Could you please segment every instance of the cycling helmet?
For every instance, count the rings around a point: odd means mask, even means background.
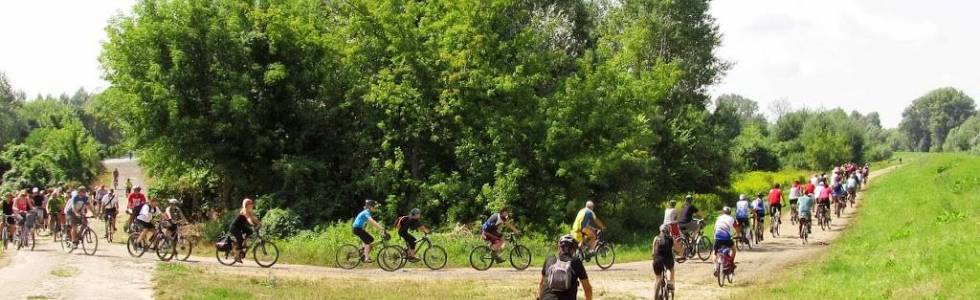
[[[168,203],[173,204],[178,204],[178,200],[174,198],[170,198],[169,200],[168,198]]]
[[[573,247],[577,246],[577,243],[574,238],[570,235],[565,235],[560,238],[559,242],[559,246],[564,248],[567,247]]]
[[[747,196],[745,194],[741,194],[739,197],[740,200],[747,200]]]
[[[687,194],[685,197],[685,201],[689,202],[692,201],[693,201],[693,195],[691,194]]]
[[[725,206],[722,211],[726,214],[730,214],[731,212],[731,208],[727,206]]]
[[[376,206],[376,202],[374,200],[370,199],[366,199],[365,202],[365,207],[372,207]]]
[[[421,212],[420,211],[418,208],[413,208],[410,212],[410,214],[408,215],[415,217],[419,216]]]
[[[765,196],[765,193],[761,192],[757,194],[757,197],[761,198]]]

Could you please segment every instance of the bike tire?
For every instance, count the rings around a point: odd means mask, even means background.
[[[176,252],[175,257],[180,261],[187,261],[192,253],[193,247],[193,242],[185,238],[180,237],[175,247]]]
[[[99,239],[94,231],[90,228],[86,228],[83,232],[81,246],[83,251],[86,255],[93,256],[97,253],[98,249]]]
[[[597,248],[594,254],[594,258],[597,265],[600,269],[605,270],[613,266],[615,262],[616,257],[615,248],[613,244],[609,243],[601,243]]]
[[[423,253],[423,262],[429,269],[434,270],[439,270],[445,267],[448,261],[448,256],[446,250],[440,246],[436,245],[432,245],[426,249]]]
[[[720,287],[724,287],[724,277],[722,264],[721,262],[716,260],[715,265],[715,271],[717,282]]]
[[[471,252],[469,259],[471,267],[475,269],[480,271],[484,271],[490,268],[494,263],[494,259],[492,255],[492,250],[488,247],[484,245],[475,247]]]
[[[29,243],[30,245],[30,250],[33,251],[35,250],[36,244],[36,236],[33,230],[32,230],[29,237],[30,237]]]
[[[343,269],[352,269],[356,268],[360,265],[361,261],[361,253],[360,249],[356,246],[351,244],[346,244],[339,247],[335,256],[335,260],[337,264],[337,266]]]
[[[703,261],[707,261],[711,257],[712,245],[711,241],[706,238],[708,237],[700,236],[696,240],[696,244],[695,246],[698,258]]]
[[[278,247],[275,243],[263,240],[258,243],[254,245],[252,250],[253,260],[261,267],[265,268],[269,268],[275,265],[280,257],[280,252]]]
[[[382,248],[379,252],[377,260],[378,266],[383,270],[390,272],[396,271],[403,265],[403,261],[406,261],[405,252],[402,248],[396,245],[389,245]]]
[[[215,247],[215,256],[218,261],[221,265],[230,266],[234,265],[236,262],[233,251],[231,250],[222,250]],[[231,246],[234,247],[236,246]]]
[[[132,257],[137,258],[141,257],[145,254],[146,250],[145,245],[139,245],[138,241],[139,237],[139,233],[134,233],[129,236],[127,243],[127,250]]]
[[[156,245],[155,250],[157,257],[162,261],[167,262],[171,260],[176,256],[174,244],[173,240],[169,238],[164,238],[157,241]]]
[[[529,248],[522,245],[515,245],[511,250],[509,256],[509,260],[513,268],[520,270],[524,270],[528,268],[532,262],[532,254]]]

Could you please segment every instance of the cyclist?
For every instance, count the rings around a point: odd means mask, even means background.
[[[174,237],[178,229],[178,225],[183,218],[183,214],[179,207],[179,200],[172,198],[168,200],[168,206],[166,207],[162,216],[162,220],[160,224],[164,230],[168,237]]]
[[[117,189],[118,188],[118,184],[119,172],[118,168],[114,168],[113,175],[113,189]]]
[[[26,190],[20,193],[20,196],[14,201],[14,211],[18,216],[18,226],[23,226],[28,225],[33,226],[33,224],[25,224],[28,219],[28,214],[33,213],[34,208],[33,203]]]
[[[578,247],[578,242],[570,235],[564,235],[558,242],[558,251],[557,256],[551,256],[546,259],[541,274],[542,276],[539,283],[539,300],[572,300],[576,299],[579,282],[581,282],[586,300],[592,300],[592,288],[589,282],[587,273],[583,263],[580,258],[575,255]]]
[[[811,225],[810,223],[813,204],[812,194],[806,194],[800,197],[798,203],[798,210],[800,222],[799,223],[800,229],[803,229],[803,226],[806,225],[806,229],[808,233],[811,232]]]
[[[678,222],[677,224],[676,200],[671,199],[668,203],[668,206],[665,210],[664,216],[664,220],[662,226],[667,228],[670,232],[671,237],[675,240],[681,239],[682,237],[680,228]],[[673,244],[674,250],[677,253],[684,253],[683,244],[684,243],[678,242]]]
[[[69,228],[68,232],[70,240],[72,241],[75,247],[77,247],[79,241],[78,236],[78,228],[84,224],[84,219],[88,211],[91,211],[91,204],[87,195],[87,191],[85,187],[81,187],[72,193],[78,193],[69,200],[65,208],[65,212],[68,218]]]
[[[842,185],[840,181],[833,183],[831,187],[833,201],[837,203],[841,203],[843,202],[844,190],[843,183]]]
[[[749,226],[750,204],[746,195],[743,194],[739,196],[739,200],[736,204],[736,211],[735,216],[736,224],[736,228],[740,237],[745,237],[745,229]]]
[[[483,239],[491,244],[492,255],[497,263],[500,263],[506,261],[498,255],[505,245],[505,241],[501,237],[500,229],[501,225],[505,225],[512,230],[515,234],[520,234],[520,232],[510,221],[508,208],[504,207],[497,212],[491,215],[483,224],[481,228],[481,236]]]
[[[715,239],[714,252],[719,250],[724,246],[731,248],[731,260],[733,263],[736,255],[736,248],[733,241],[733,237],[735,222],[731,215],[731,207],[725,206],[722,211],[722,213],[717,219],[715,226]]]
[[[674,261],[674,253],[672,250],[674,243],[674,241],[670,233],[670,229],[666,226],[661,226],[659,234],[655,236],[653,240],[651,253],[653,261],[653,267],[656,278],[658,284],[662,281],[662,277],[667,275],[662,272],[665,269],[670,272],[668,283],[668,288],[672,290],[675,276]]]
[[[791,214],[796,217],[797,212],[796,207],[798,199],[802,193],[802,187],[799,180],[794,180],[793,184],[791,188],[788,196],[791,208]]]
[[[244,242],[247,237],[253,234],[252,226],[261,226],[261,222],[258,217],[254,214],[254,200],[246,198],[242,201],[242,205],[236,218],[232,223],[229,231],[235,239],[235,247],[233,250],[236,260],[240,260],[243,256],[244,252]]]
[[[116,218],[118,214],[118,200],[113,189],[110,189],[100,200],[100,204],[103,209],[102,214],[106,222],[106,226],[110,226],[111,231],[115,232],[117,230],[116,225]]]
[[[775,215],[777,211],[781,211],[782,204],[784,197],[780,188],[780,184],[777,183],[773,185],[773,188],[769,192],[768,198],[769,202],[770,214]]]
[[[848,198],[849,197],[852,199],[856,198],[856,191],[858,187],[858,183],[857,176],[855,175],[851,175],[848,179],[845,187]]]
[[[371,245],[374,241],[374,237],[365,230],[364,226],[369,223],[376,227],[381,233],[383,237],[387,237],[387,233],[384,229],[382,225],[375,221],[370,213],[376,210],[376,202],[368,198],[365,202],[364,208],[361,212],[357,214],[353,222],[352,227],[353,233],[360,238],[362,242],[363,256],[362,260],[367,263],[373,262],[370,257],[371,249]]]
[[[59,190],[55,190],[46,204],[48,213],[49,231],[53,234],[55,234],[63,228],[65,221],[65,216],[64,211],[66,203],[64,197],[61,195]]]
[[[31,198],[34,210],[33,212],[35,215],[35,222],[40,222],[40,225],[43,229],[44,225],[44,221],[46,214],[45,206],[46,198],[42,190],[36,187],[33,190],[33,194]],[[37,226],[37,223],[34,224]]]
[[[754,218],[754,222],[760,228],[764,228],[766,212],[765,203],[763,199],[764,193],[759,193],[756,199],[750,204]],[[759,240],[764,240],[764,235],[760,234],[756,234]]]
[[[807,182],[804,186],[803,193],[801,194],[813,194],[815,191],[816,186],[815,183]]]
[[[149,239],[153,236],[155,227],[152,222],[155,215],[159,214],[156,198],[152,197],[148,203],[137,205],[134,209],[135,221],[140,230],[139,238],[138,241],[143,245],[149,245]]]
[[[4,215],[4,223],[8,229],[8,239],[12,239],[13,235],[17,233],[17,219],[18,215],[14,211],[14,200],[15,198],[13,194],[7,193],[4,198],[5,198],[2,204],[2,212]]]
[[[98,215],[102,215],[103,209],[103,205],[102,200],[108,192],[108,191],[105,186],[106,185],[100,185],[98,190],[96,191],[94,196],[96,201],[95,205],[96,209]]]
[[[127,210],[129,213],[129,218],[127,222],[126,227],[127,232],[132,225],[134,218],[138,212],[133,209],[142,204],[146,203],[146,196],[142,192],[141,186],[137,185],[132,188],[132,192],[127,191]]]
[[[420,222],[421,214],[420,210],[417,208],[413,208],[407,216],[402,216],[396,219],[395,226],[397,228],[399,236],[405,241],[407,248],[408,256],[408,260],[412,262],[416,262],[419,260],[416,256],[415,250],[416,248],[416,238],[409,233],[410,230],[420,230],[427,234],[431,233],[431,230]]]
[[[589,245],[588,251],[595,249],[596,241],[596,228],[592,224],[594,220],[599,229],[604,229],[605,227],[602,221],[594,214],[594,202],[590,200],[586,202],[586,206],[579,211],[573,223],[572,230],[572,235],[575,240],[579,242],[579,248],[587,244]]]
[[[833,191],[828,187],[824,187],[824,182],[820,182],[818,189],[818,193],[814,195],[816,195],[817,203],[825,213],[828,221],[830,220],[830,197]]]
[[[689,194],[685,196],[685,203],[681,210],[678,221],[680,227],[683,233],[688,234],[693,231],[699,230],[697,222],[694,222],[694,216],[697,215],[703,218],[705,213],[699,211],[697,207],[693,203],[693,196]]]
[[[130,178],[127,178],[125,184],[125,191],[127,195],[131,193],[133,188],[133,185]]]

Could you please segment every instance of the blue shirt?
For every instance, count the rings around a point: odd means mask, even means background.
[[[371,213],[369,209],[365,209],[359,213],[355,218],[353,224],[353,228],[359,229],[363,229],[368,220],[372,218]]]

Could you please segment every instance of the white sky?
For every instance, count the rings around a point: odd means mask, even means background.
[[[760,107],[768,113],[768,104],[777,99],[786,99],[796,106],[855,109],[862,112],[879,111],[885,127],[895,127],[900,120],[902,110],[914,99],[937,87],[953,86],[976,98],[980,95],[980,44],[980,1],[964,0],[913,1],[909,0],[809,0],[713,0],[712,9],[724,35],[719,56],[733,63],[733,67],[717,86],[711,88],[712,94],[737,93],[760,102]],[[108,85],[102,80],[98,59],[108,18],[120,11],[128,11],[134,0],[0,0],[0,71],[5,72],[15,88],[25,91],[27,95],[72,93],[80,86],[92,91]]]

